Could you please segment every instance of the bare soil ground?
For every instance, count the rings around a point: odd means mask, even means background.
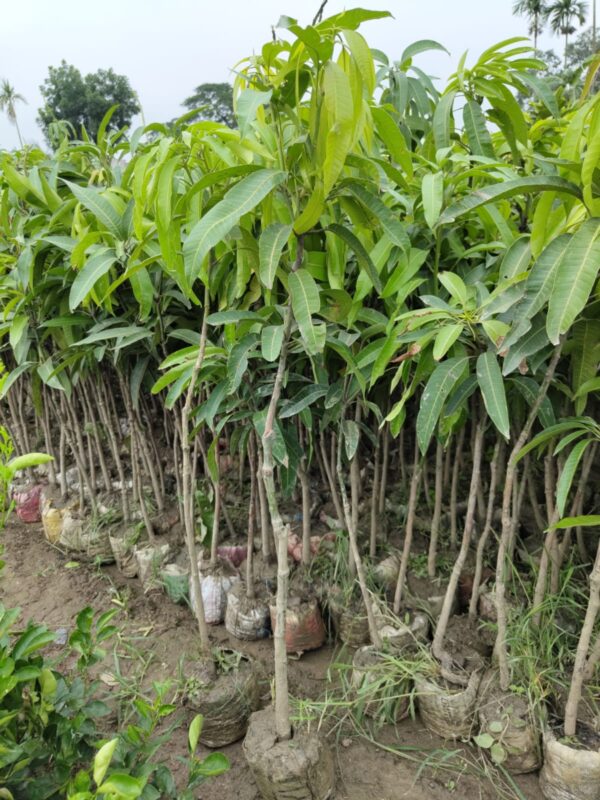
[[[54,630],[62,628],[71,629],[78,611],[88,604],[99,612],[118,605],[122,608],[116,622],[123,628],[117,646],[121,673],[148,687],[152,680],[178,679],[181,658],[194,659],[197,637],[193,618],[187,607],[173,605],[163,593],[144,595],[137,579],[124,579],[113,566],[98,568],[84,564],[73,566],[69,558],[44,542],[41,525],[13,522],[4,533],[7,566],[0,584],[0,597],[5,606],[22,608],[24,621],[30,618],[44,623]],[[338,769],[338,784],[334,800],[443,800],[460,797],[470,800],[493,800],[503,796],[497,788],[498,779],[490,768],[489,778],[470,774],[466,767],[462,774],[422,766],[435,749],[455,750],[476,756],[475,748],[445,743],[428,733],[417,718],[379,732],[380,747],[352,736],[333,743]],[[231,770],[205,787],[198,796],[208,800],[260,800],[244,760],[240,742],[223,749],[231,762]],[[325,688],[327,669],[335,653],[330,645],[290,662],[290,688],[295,696],[317,698]],[[267,677],[271,675],[272,640],[245,643],[232,639],[222,625],[211,630],[215,644],[229,645],[256,657],[264,665]],[[523,799],[542,800],[536,775],[514,778]],[[169,759],[173,764],[178,754],[185,755],[186,731],[183,726],[173,737],[169,745]],[[405,748],[403,758],[385,749]],[[112,657],[102,669],[116,669]],[[193,712],[183,709],[189,720]]]

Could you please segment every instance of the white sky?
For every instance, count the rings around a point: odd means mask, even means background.
[[[320,0],[120,0],[102,0],[101,4],[82,0],[0,0],[0,78],[7,78],[26,99],[28,104],[18,106],[19,121],[25,141],[42,143],[43,138],[35,120],[41,101],[39,87],[48,73],[48,65],[58,65],[62,58],[78,67],[82,74],[111,66],[117,73],[126,75],[142,101],[146,122],[168,120],[182,113],[181,102],[198,83],[228,81],[235,63],[261,46],[271,35],[270,28],[283,13],[296,18],[303,24],[311,22]],[[360,28],[370,44],[397,59],[406,45],[418,39],[434,39],[445,45],[452,54],[426,53],[417,57],[415,63],[429,73],[444,78],[452,72],[462,52],[468,49],[473,58],[486,47],[504,38],[528,33],[525,20],[511,16],[512,0],[341,0],[329,0],[326,15],[348,8],[359,7],[390,10],[395,18],[369,22]],[[2,114],[0,118],[0,149],[17,146],[16,131]],[[562,52],[562,42],[546,33],[538,46]]]

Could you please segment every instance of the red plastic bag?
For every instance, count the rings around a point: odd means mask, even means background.
[[[25,491],[15,493],[14,497],[17,515],[22,522],[29,523],[41,522],[41,494],[43,486],[38,484]]]

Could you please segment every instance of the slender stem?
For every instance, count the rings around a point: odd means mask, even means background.
[[[495,651],[498,660],[501,688],[506,691],[510,683],[510,673],[508,659],[507,636],[506,573],[507,551],[512,528],[512,523],[510,511],[512,496],[512,488],[516,466],[516,459],[520,451],[526,442],[532,428],[540,407],[545,397],[559,361],[562,348],[563,337],[554,352],[536,398],[530,409],[529,414],[510,454],[507,465],[503,494],[502,509],[502,528],[496,564],[496,606],[498,623]]]
[[[409,559],[411,550],[418,494],[419,487],[421,479],[422,463],[419,452],[419,447],[417,437],[415,437],[413,466],[409,495],[405,528],[404,543],[399,572],[394,596],[393,611],[397,616],[400,611],[401,603],[404,590]]]

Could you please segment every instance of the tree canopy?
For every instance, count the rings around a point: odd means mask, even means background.
[[[134,115],[141,111],[138,99],[126,76],[116,74],[112,69],[101,69],[83,76],[77,68],[63,60],[58,67],[49,66],[49,76],[39,88],[46,104],[39,110],[38,121],[48,141],[51,139],[51,125],[59,120],[68,124],[72,136],[79,136],[82,126],[91,137],[96,137],[101,121],[108,110],[114,105],[119,105],[109,123],[109,128],[113,130],[129,125]]]
[[[184,100],[182,104],[190,111],[198,108],[198,113],[192,120],[209,120],[221,123],[231,127],[237,127],[233,107],[233,96],[231,84],[225,83],[205,83],[197,86],[189,97]]]

